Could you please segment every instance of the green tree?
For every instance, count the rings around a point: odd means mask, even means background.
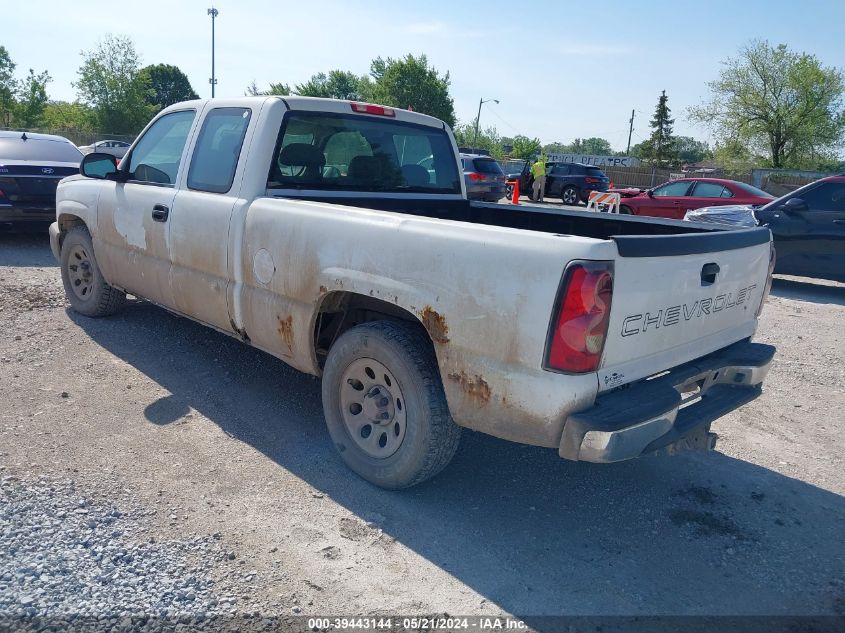
[[[551,143],[547,144],[542,147],[543,154],[563,154],[568,152],[568,145],[558,141]]]
[[[48,97],[46,87],[51,78],[46,70],[36,75],[33,69],[29,69],[29,73],[26,78],[16,83],[17,101],[14,107],[14,121],[16,126],[24,128],[33,128],[42,124],[42,114],[48,102]]]
[[[245,92],[245,96],[266,96],[273,95],[286,96],[291,94],[291,89],[288,84],[278,83],[270,83],[268,90],[261,90],[257,85],[256,81],[254,79],[247,88]]]
[[[14,79],[14,73],[16,65],[12,60],[7,50],[4,46],[0,45],[0,124],[10,127],[15,100],[14,97],[16,90],[16,83]]]
[[[79,131],[90,131],[94,130],[95,114],[91,107],[79,102],[51,101],[46,104],[42,114],[42,126],[48,129],[67,129]]]
[[[674,150],[677,156],[678,161],[684,163],[696,163],[704,160],[713,158],[713,153],[707,142],[700,141],[688,136],[676,136],[675,141]]]
[[[140,71],[139,78],[147,86],[146,102],[159,111],[175,103],[199,98],[198,94],[194,91],[187,76],[176,66],[167,64],[156,64],[147,66]]]
[[[815,56],[790,50],[786,45],[771,46],[767,41],[753,40],[740,50],[738,57],[726,59],[718,79],[708,83],[711,93],[710,100],[689,110],[690,118],[713,129],[721,143],[736,142],[745,144],[751,153],[765,155],[771,167],[800,167],[815,157],[833,155],[842,146],[845,135],[845,109],[843,103],[845,80],[840,69],[823,66]]]
[[[517,159],[528,159],[540,152],[542,148],[539,138],[530,139],[527,137],[521,135],[517,135],[513,140],[513,150],[511,153],[511,157]]]
[[[671,111],[668,105],[668,98],[664,90],[658,100],[654,115],[650,123],[652,132],[647,142],[640,149],[640,158],[649,159],[659,163],[666,161],[671,161],[675,158],[673,128],[674,120],[671,116]]]
[[[83,63],[78,71],[79,79],[75,84],[80,100],[94,109],[98,129],[110,133],[137,133],[155,113],[155,107],[146,102],[151,90],[140,72],[140,58],[130,37],[107,35],[93,51],[83,52]]]
[[[478,136],[476,142],[475,129],[474,124],[458,124],[453,130],[457,144],[461,147],[471,147],[485,150],[489,152],[491,156],[498,159],[503,158],[504,154],[501,138],[493,125],[479,130]]]
[[[295,86],[293,92],[298,95],[339,99],[361,100],[360,85],[361,79],[352,72],[337,70],[332,70],[327,75],[321,72],[314,75],[306,82]]]
[[[451,126],[455,126],[454,102],[449,93],[450,79],[448,71],[442,77],[435,68],[429,66],[427,58],[424,54],[417,57],[409,54],[399,60],[376,58],[371,65],[371,76],[374,82],[362,81],[360,85],[363,98],[392,107],[407,108],[439,118]]]

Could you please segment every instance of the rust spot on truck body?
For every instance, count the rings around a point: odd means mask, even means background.
[[[277,318],[278,323],[277,330],[279,335],[285,343],[290,354],[292,354],[293,336],[292,315],[288,315],[287,319],[282,319],[280,315]]]
[[[449,380],[458,384],[464,393],[472,399],[477,400],[482,407],[487,404],[491,397],[491,390],[487,382],[480,375],[470,376],[463,371],[458,372],[448,374]]]
[[[433,340],[438,343],[448,343],[450,339],[448,335],[449,331],[445,318],[433,309],[430,305],[426,305],[421,312],[420,315],[423,325]]]

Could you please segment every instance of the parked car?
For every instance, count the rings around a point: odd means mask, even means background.
[[[125,155],[131,144],[125,141],[113,140],[102,140],[86,146],[80,146],[79,149],[83,154],[87,154],[95,152],[111,154],[117,158],[121,158]]]
[[[481,200],[491,202],[496,202],[506,195],[505,175],[498,163],[491,157],[487,156],[468,154],[460,154],[462,162],[468,200]]]
[[[754,211],[758,224],[769,228],[772,233],[777,256],[775,273],[828,279],[845,282],[845,174],[819,180],[804,186]]]
[[[55,201],[57,184],[64,177],[79,173],[79,168],[83,155],[71,141],[60,136],[24,132],[0,131],[0,223],[14,223],[48,221],[55,219]]]
[[[710,222],[738,226],[763,226],[769,228],[773,235],[776,257],[775,273],[828,279],[838,281],[845,281],[845,175],[818,180],[756,209],[750,206],[709,207],[688,211],[684,220],[696,222]]]
[[[569,205],[576,205],[580,202],[587,203],[591,191],[603,192],[608,190],[610,180],[599,167],[579,163],[557,162],[546,162],[546,182],[544,192],[544,197],[560,197],[563,203]],[[533,199],[532,187],[533,183],[533,177],[530,170],[531,166],[531,160],[524,167],[519,177],[520,192]]]
[[[533,207],[468,202],[454,138],[444,122],[417,112],[341,100],[267,96],[173,104],[151,121],[118,168],[115,156],[95,152],[84,157],[81,176],[65,179],[58,187],[56,219],[48,231],[69,304],[79,314],[97,318],[117,312],[129,293],[216,329],[322,379],[322,405],[332,443],[351,469],[372,483],[389,488],[409,487],[439,473],[456,453],[463,426],[514,441],[554,448],[562,458],[595,462],[622,461],[660,450],[712,449],[711,422],[759,396],[775,351],[772,346],[751,342],[768,289],[771,261],[770,231],[762,229],[724,230],[690,223]],[[432,174],[420,164],[430,155]]]
[[[711,178],[685,178],[671,181],[652,189],[645,190],[620,188],[610,190],[622,194],[620,213],[668,218],[682,220],[688,210],[708,206],[731,205],[746,205],[757,206],[765,204],[773,200],[774,196],[748,184],[732,180]]]

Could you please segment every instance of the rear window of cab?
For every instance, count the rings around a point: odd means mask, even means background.
[[[461,194],[461,179],[451,140],[445,130],[376,116],[335,114],[312,112],[289,112],[283,120],[269,172],[267,185],[269,189],[314,189],[323,190]]]

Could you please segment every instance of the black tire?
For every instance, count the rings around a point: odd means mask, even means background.
[[[629,215],[633,215],[633,211],[632,211],[631,207],[630,207],[626,205],[620,205],[619,212],[621,214]]]
[[[322,383],[322,399],[327,427],[334,443],[342,458],[351,469],[367,481],[385,489],[403,489],[420,483],[439,473],[453,457],[459,444],[461,430],[451,418],[441,382],[439,370],[430,341],[422,329],[412,324],[393,321],[376,321],[357,326],[344,333],[331,348],[326,361]],[[406,417],[402,440],[393,454],[382,458],[370,456],[360,445],[361,441],[353,438],[352,432],[343,417],[341,389],[355,388],[350,379],[344,384],[344,376],[358,359],[371,359],[386,367],[395,378],[405,402],[399,405]]]
[[[99,317],[115,314],[125,304],[126,296],[124,292],[109,285],[104,279],[96,261],[92,240],[87,228],[83,226],[75,226],[64,237],[61,248],[61,275],[66,295],[75,311],[86,316]],[[85,280],[79,278],[84,274]],[[84,273],[80,270],[84,265]]]
[[[578,188],[571,185],[567,185],[561,192],[561,197],[563,204],[570,205],[578,205],[580,201],[580,193]]]

